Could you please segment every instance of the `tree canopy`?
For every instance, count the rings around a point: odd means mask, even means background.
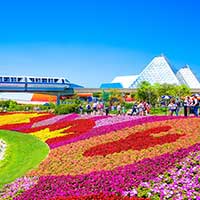
[[[154,105],[161,100],[161,96],[166,95],[167,95],[171,96],[175,98],[183,98],[183,97],[191,94],[190,88],[185,85],[180,85],[168,84],[166,83],[162,84],[156,83],[152,85],[148,82],[146,81],[144,81],[140,83],[137,89],[137,91],[135,95],[136,100],[141,101],[141,100],[146,101]]]

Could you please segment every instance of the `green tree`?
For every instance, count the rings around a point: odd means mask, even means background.
[[[176,96],[177,92],[177,88],[176,90],[177,85],[170,84],[166,83],[162,84],[161,85],[160,92],[160,96],[164,95],[175,96]]]
[[[155,87],[150,84],[149,82],[145,81],[144,81],[140,83],[137,89],[137,91],[135,95],[136,100],[140,101],[142,100],[148,102],[152,105],[154,106],[156,104],[158,96],[156,91]]]
[[[177,96],[181,98],[181,97],[190,96],[191,94],[191,90],[188,86],[184,85],[181,85],[177,86]]]
[[[105,92],[103,89],[102,94],[102,100],[108,102],[106,101],[110,101],[109,100],[110,93],[109,92]]]
[[[102,95],[102,93],[98,92],[94,92],[93,95],[93,97],[100,98]]]
[[[110,93],[109,99],[110,103],[113,103],[117,101],[122,103],[123,101],[123,96],[120,90],[116,89],[112,89],[111,88]]]

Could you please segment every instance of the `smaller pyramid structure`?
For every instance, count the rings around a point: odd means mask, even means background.
[[[152,84],[157,83],[164,84],[162,83],[174,84],[179,85],[180,83],[175,74],[175,72],[174,70],[165,56],[161,55],[154,58],[153,59],[147,66],[139,75],[137,79],[132,83],[131,88],[137,88],[139,83],[140,83],[143,81],[147,81]]]
[[[183,67],[176,73],[176,75],[177,77],[180,83],[180,84],[184,84],[188,86],[190,88],[194,89],[198,89],[200,88],[200,84],[198,80],[188,65],[187,65]]]
[[[130,75],[128,76],[118,76],[113,79],[111,83],[121,83],[124,89],[125,88],[130,88],[132,83],[138,78],[138,75]]]

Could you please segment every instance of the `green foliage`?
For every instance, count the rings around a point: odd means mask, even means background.
[[[177,86],[178,90],[177,88],[177,93],[179,97],[181,97],[190,96],[191,94],[191,89],[185,85],[184,85]]]
[[[136,100],[141,101],[141,100],[151,103],[151,105],[155,105],[157,101],[157,97],[158,98],[156,89],[148,82],[146,81],[144,81],[140,83],[138,87],[137,91],[135,95]]]
[[[13,181],[17,178],[22,176],[29,170],[37,166],[47,155],[49,151],[48,145],[37,138],[37,137],[30,135],[12,131],[2,131],[1,129],[0,134],[0,138],[4,140],[5,141],[7,145],[5,157],[4,159],[0,161],[0,188],[5,184]]]
[[[148,193],[150,193],[150,189],[148,188],[139,186],[137,189],[138,194],[136,195],[140,198],[147,198],[148,197]]]
[[[109,100],[111,104],[115,102],[122,102],[122,95],[121,91],[120,91],[117,89],[111,89],[110,92]]]
[[[81,99],[80,101],[79,98],[72,97],[74,98],[70,99],[66,99],[62,101],[62,104],[80,104],[81,103]]]
[[[39,104],[39,109],[43,111],[45,111],[54,110],[56,107],[57,106],[53,103],[46,103],[48,104],[40,105]],[[26,111],[28,109],[29,110],[33,109],[33,105],[30,105],[30,107],[26,107]]]
[[[153,85],[153,88],[154,86],[157,92],[158,97],[160,97],[164,95],[167,95],[177,97],[183,97],[191,94],[191,92],[190,88],[185,85],[181,85],[165,84],[167,83],[163,84],[159,84],[157,83]]]
[[[111,114],[118,114],[118,111],[116,110],[112,110],[108,113]]]
[[[37,107],[40,110],[45,111],[49,111],[51,109],[55,109],[55,104],[53,103],[49,103],[45,105],[41,105],[25,104],[19,104],[15,101],[11,100],[8,100],[4,101],[0,101],[0,111],[35,111],[33,110]]]
[[[136,93],[132,93],[134,92],[130,93],[130,97],[134,99],[136,95]]]
[[[103,95],[99,92],[94,92],[93,95],[93,97],[99,98]]]
[[[166,107],[155,107],[157,108],[152,107],[150,110],[150,114],[153,115],[163,115],[167,114],[168,108]]]
[[[57,106],[56,105],[55,112],[57,114],[66,114],[70,113],[77,112],[78,106],[77,104],[62,104]]]
[[[160,200],[160,198],[159,194],[154,194],[156,195],[151,196],[151,200]]]
[[[149,102],[154,106],[160,102],[161,98],[161,96],[166,95],[172,96],[175,97],[183,97],[191,94],[191,90],[185,85],[180,85],[180,86],[172,84],[168,84],[166,83],[162,84],[156,83],[152,85],[148,82],[146,81],[144,81],[139,84],[135,97],[138,101],[143,100]]]
[[[122,106],[124,106],[126,110],[132,109],[132,108],[134,104],[135,103],[130,103],[124,102],[123,101]]]
[[[6,107],[7,109],[12,101],[10,100],[6,100],[8,101],[0,101],[0,107],[4,107],[2,108]]]
[[[103,89],[102,94],[102,100],[108,102],[106,101],[110,101],[109,100],[110,93],[109,92],[105,92]]]

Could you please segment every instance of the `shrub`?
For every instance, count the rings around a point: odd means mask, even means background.
[[[131,102],[130,103],[124,102],[122,105],[124,106],[126,110],[132,109],[133,106],[135,104]]]
[[[167,113],[168,108],[167,107],[163,107],[153,108],[153,106],[150,110],[150,114],[153,115],[162,115]]]
[[[72,113],[77,111],[77,105],[75,104],[64,104],[57,106],[55,109],[55,113],[58,114],[65,114]]]

